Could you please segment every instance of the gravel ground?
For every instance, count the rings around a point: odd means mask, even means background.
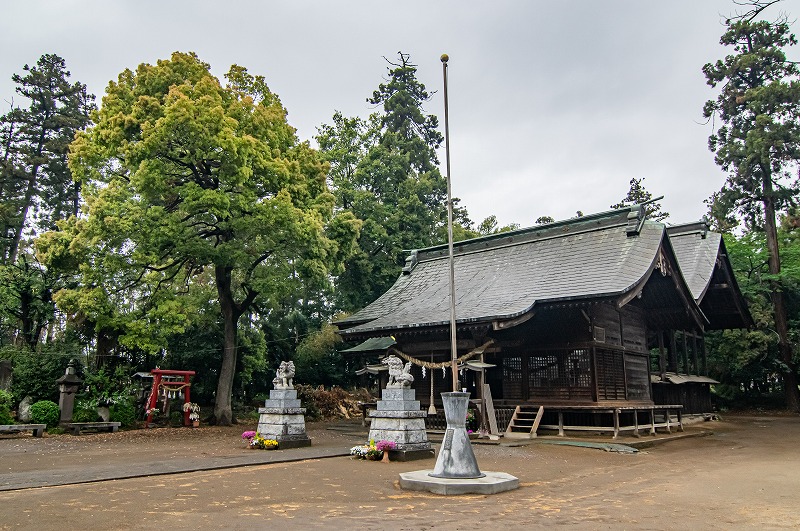
[[[557,526],[581,529],[800,529],[797,495],[800,490],[800,417],[732,416],[687,430],[713,429],[713,435],[677,440],[628,455],[583,448],[540,444],[517,447],[473,445],[481,469],[511,473],[520,479],[521,489],[492,496],[442,496],[399,489],[398,473],[434,467],[434,460],[386,464],[339,457],[54,487],[27,489],[0,493],[0,529],[219,529],[280,527],[284,529],[471,529],[477,527],[539,528]],[[230,428],[166,429],[73,437],[66,435],[34,439],[29,436],[0,439],[0,473],[48,470],[75,459],[89,467],[97,463],[130,463],[138,460],[240,455],[247,451],[239,436],[246,426]],[[358,430],[331,430],[329,425],[308,424],[313,445],[347,446],[363,437]]]

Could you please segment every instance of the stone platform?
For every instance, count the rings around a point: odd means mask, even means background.
[[[501,472],[484,471],[484,477],[467,479],[456,478],[458,479],[432,477],[433,469],[408,472],[400,474],[400,487],[407,490],[425,491],[443,495],[476,494],[494,494],[519,488],[519,479],[514,476]]]
[[[368,439],[376,442],[382,440],[393,441],[396,445],[396,449],[389,452],[389,459],[395,461],[409,461],[419,459],[431,458],[435,455],[427,436],[425,425],[425,419],[427,412],[420,410],[420,403],[415,398],[415,391],[410,388],[395,387],[382,389],[382,399],[376,403],[377,409],[369,411],[368,416],[371,420],[371,424]]]
[[[306,432],[304,414],[306,409],[301,407],[301,402],[297,397],[297,389],[272,389],[270,393],[270,398],[265,401],[265,407],[259,409],[259,420],[257,432],[266,438],[276,440],[281,449],[311,446],[311,441]]]

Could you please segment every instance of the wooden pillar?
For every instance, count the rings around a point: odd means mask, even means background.
[[[530,398],[530,393],[529,360],[530,354],[526,353],[520,353],[521,363],[522,376],[521,389],[522,401],[528,401]]]
[[[701,351],[702,359],[702,375],[706,376],[708,375],[707,362],[707,354],[706,349],[705,340],[704,336],[700,338]]]
[[[590,350],[590,359],[592,370],[592,375],[593,401],[596,402],[598,401],[599,394],[598,373],[597,368],[596,351],[596,347],[592,346]]]
[[[664,343],[663,331],[659,331],[658,336],[659,360],[659,369],[661,380],[664,381],[665,379],[666,365],[666,354],[665,350]]]
[[[691,333],[684,330],[683,332],[684,354],[684,367],[687,375],[692,373],[692,366],[691,364],[692,360],[692,356],[690,351],[691,347],[691,343],[690,339],[691,337]]]
[[[669,359],[668,370],[677,373],[678,371],[678,364],[677,341],[677,334],[675,330],[670,330],[670,346]]]
[[[693,367],[695,376],[700,374],[698,360],[698,345],[697,336],[694,332],[692,335],[692,347]]]

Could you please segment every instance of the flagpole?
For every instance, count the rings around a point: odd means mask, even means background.
[[[457,353],[455,297],[454,262],[453,251],[453,208],[451,186],[449,130],[448,95],[447,70],[448,55],[444,54],[440,57],[443,67],[444,91],[445,125],[446,178],[447,188],[448,229],[449,273],[450,303],[450,328],[451,352],[452,390],[456,392],[460,391],[458,381]]]

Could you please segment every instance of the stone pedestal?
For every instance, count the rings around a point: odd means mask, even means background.
[[[427,438],[425,423],[426,412],[421,410],[419,401],[415,400],[415,391],[410,388],[395,387],[382,390],[382,400],[377,401],[377,409],[370,411],[368,415],[371,419],[371,425],[368,439],[377,442],[381,440],[393,441],[396,445],[396,449],[389,452],[390,460],[403,461],[433,457],[434,452]]]
[[[257,432],[265,438],[278,441],[280,449],[310,446],[312,442],[306,433],[304,414],[306,408],[302,408],[295,389],[272,389],[270,393],[270,398],[265,401],[265,406],[258,410],[260,415]]]

